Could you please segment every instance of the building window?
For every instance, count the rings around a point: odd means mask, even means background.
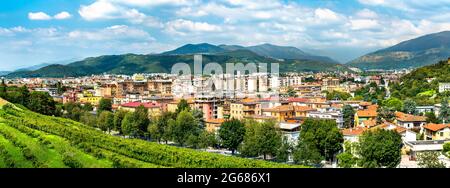
[[[444,136],[443,132],[440,132],[440,137],[443,137]]]

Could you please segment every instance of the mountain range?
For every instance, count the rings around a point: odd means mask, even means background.
[[[226,63],[280,63],[280,72],[295,72],[310,71],[314,72],[333,71],[351,71],[352,66],[363,70],[376,69],[390,69],[415,68],[436,63],[443,59],[450,57],[450,30],[423,36],[400,43],[391,47],[379,50],[362,56],[352,61],[345,64],[341,64],[329,57],[307,53],[295,47],[266,44],[245,47],[238,45],[214,45],[206,43],[196,44],[188,44],[167,52],[156,54],[139,55],[137,54],[107,55],[96,57],[92,57],[66,64],[61,63],[49,65],[45,64],[9,73],[6,77],[67,77],[106,73],[122,74],[145,73],[169,73],[174,64],[180,62],[186,63],[193,67],[193,54],[204,54],[204,63],[215,62],[221,64],[224,68]]]
[[[108,55],[88,58],[65,65],[61,65],[57,64],[46,66],[36,70],[17,71],[9,74],[8,77],[68,77],[107,73],[120,74],[147,73],[170,73],[171,69],[174,64],[179,62],[186,63],[193,67],[193,54],[203,54],[203,63],[216,62],[225,67],[226,63],[279,63],[280,67],[280,72],[292,72],[311,71],[315,72],[326,71],[352,71],[345,66],[327,57],[311,55],[300,50],[294,47],[287,47],[265,44],[257,46],[245,47],[234,45],[220,45],[218,46],[206,43],[200,44],[188,44],[171,51],[164,52],[160,54],[156,54],[140,55],[136,54]]]
[[[359,68],[364,70],[373,69],[390,69],[413,68],[420,67],[438,62],[443,59],[450,57],[450,31],[445,31],[441,32],[423,36],[413,39],[405,41],[391,47],[379,50],[360,57],[346,64],[346,65]]]

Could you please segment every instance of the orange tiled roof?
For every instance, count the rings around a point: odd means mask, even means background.
[[[376,120],[366,120],[362,122],[366,128],[367,127],[370,128],[376,126],[377,124]]]
[[[363,106],[368,106],[373,104],[370,102],[360,102],[360,104],[358,105]]]
[[[377,112],[374,110],[358,110],[357,113],[358,116],[361,117],[375,117],[377,116]]]
[[[395,112],[395,117],[396,115],[397,120],[402,121],[414,122],[415,121],[421,121],[425,122],[426,121],[426,117],[422,116],[418,116],[407,114],[400,112]]]
[[[437,124],[432,123],[425,125],[424,128],[432,131],[438,131],[447,127],[449,127],[450,129],[450,124]]]
[[[297,112],[310,111],[314,111],[316,110],[312,108],[307,106],[294,106],[294,110]]]
[[[207,123],[217,124],[221,124],[226,120],[222,119],[208,119],[204,121]]]
[[[294,107],[290,105],[280,105],[282,106],[277,106],[272,108],[264,109],[263,110],[263,111],[272,112],[281,112],[294,111]]]
[[[374,104],[375,105],[370,105],[366,108],[369,110],[373,110],[376,111],[378,109],[378,105]]]
[[[344,136],[354,136],[361,135],[365,130],[366,132],[367,128],[365,128],[357,127],[359,128],[345,129],[341,131]]]

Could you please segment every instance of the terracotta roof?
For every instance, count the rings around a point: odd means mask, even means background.
[[[405,122],[412,122],[417,121],[415,122],[419,121],[424,122],[426,121],[426,117],[424,116],[418,116],[407,114],[400,112],[395,112],[395,117],[396,115],[397,120]]]
[[[309,101],[308,99],[304,98],[288,98],[288,102],[298,102],[305,103]]]
[[[364,126],[370,128],[376,126],[377,124],[376,120],[372,119],[374,120],[368,120],[362,121],[362,124],[364,124]]]
[[[120,106],[125,107],[132,108],[136,108],[142,105],[146,108],[160,108],[161,106],[160,104],[154,103],[147,103],[135,102],[131,102],[129,103],[123,104]]]
[[[222,119],[208,119],[204,121],[207,123],[217,124],[221,124],[226,120]]]
[[[294,107],[290,105],[280,105],[282,106],[277,106],[272,108],[262,109],[263,111],[272,112],[281,112],[294,111]]]
[[[391,130],[394,129],[398,132],[396,133],[401,133],[406,131],[407,129],[403,127],[391,124],[391,125],[384,123],[380,125],[380,128],[387,129]],[[394,128],[389,128],[392,126],[394,126]]]
[[[359,105],[362,106],[368,106],[373,104],[370,102],[360,102]]]
[[[438,131],[445,128],[449,127],[450,129],[450,124],[437,124],[432,123],[425,125],[424,128],[432,131]]]
[[[378,105],[374,104],[375,105],[371,105],[367,106],[368,111],[369,110],[373,110],[376,111],[378,109]]]
[[[294,110],[297,112],[310,111],[314,111],[316,110],[312,108],[307,106],[294,106]]]
[[[374,110],[358,110],[357,113],[358,116],[361,117],[375,117],[377,116],[377,112]]]
[[[346,129],[344,129],[341,131],[344,136],[354,136],[361,135],[365,130],[366,132],[367,128],[363,128],[359,127],[358,128]]]

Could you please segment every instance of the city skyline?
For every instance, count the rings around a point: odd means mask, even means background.
[[[246,46],[267,43],[288,46],[294,46],[311,53],[329,56],[343,63],[375,50],[383,48],[423,35],[450,29],[450,24],[446,21],[450,18],[448,0],[428,1],[357,0],[353,1],[242,1],[236,0],[208,1],[160,0],[156,1],[138,0],[92,0],[70,1],[44,1],[40,0],[26,1],[0,2],[0,40],[2,44],[0,54],[2,61],[0,69],[10,71],[19,68],[43,63],[102,55],[133,53],[141,54],[158,53],[173,49],[187,43],[237,44]]]

